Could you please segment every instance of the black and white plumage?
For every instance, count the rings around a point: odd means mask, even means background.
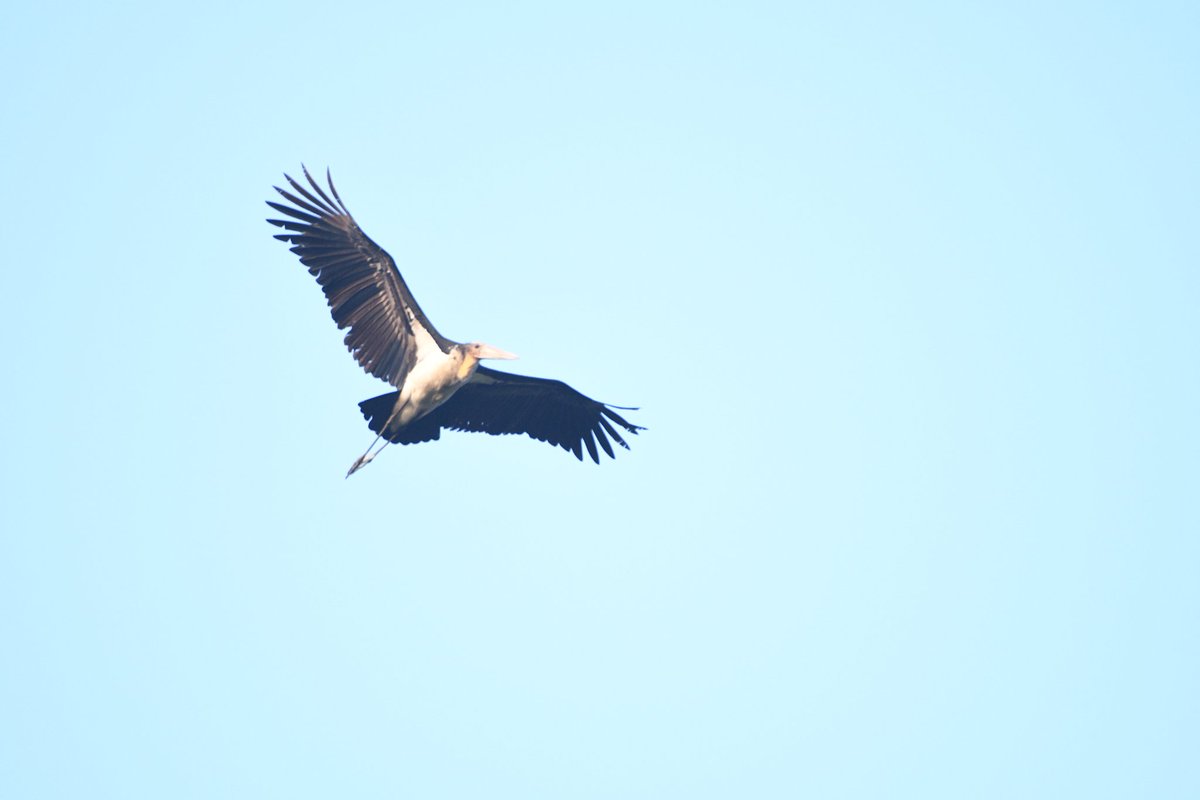
[[[327,171],[328,193],[304,169],[307,187],[285,174],[292,191],[274,187],[290,205],[268,201],[268,205],[288,218],[267,221],[288,231],[274,237],[286,241],[322,287],[338,327],[346,330],[345,343],[363,369],[398,389],[358,404],[371,430],[387,443],[410,444],[438,439],[442,429],[485,432],[493,435],[522,433],[572,452],[582,461],[584,450],[598,464],[600,449],[613,458],[612,442],[629,449],[617,427],[632,435],[643,429],[626,421],[613,409],[630,410],[594,401],[560,381],[516,375],[478,366],[482,358],[510,359],[516,357],[484,343],[458,343],[439,334],[412,296],[392,258],[359,228],[339,196]],[[352,466],[348,476],[374,458],[373,445]]]

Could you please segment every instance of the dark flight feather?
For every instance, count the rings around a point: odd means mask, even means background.
[[[271,219],[267,221],[289,232],[274,237],[287,242],[322,287],[338,328],[348,329],[344,341],[357,361],[369,373],[399,387],[417,360],[420,342],[414,325],[422,327],[444,353],[455,344],[438,333],[410,293],[392,257],[361,231],[341,200],[328,174],[328,195],[305,169],[310,188],[285,175],[294,192],[274,187],[291,205],[268,201],[268,205],[291,219]]]
[[[609,421],[614,422],[633,435],[644,428],[626,422],[614,409],[629,410],[592,400],[561,381],[516,375],[480,366],[470,381],[457,390],[445,403],[401,429],[381,430],[398,396],[395,392],[364,401],[359,405],[372,430],[394,443],[409,444],[437,439],[441,429],[488,433],[493,435],[520,434],[563,448],[583,461],[584,447],[594,462],[600,463],[598,445],[610,458],[615,457],[611,440],[627,450],[629,446]]]

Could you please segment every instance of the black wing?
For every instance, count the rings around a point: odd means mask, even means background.
[[[358,405],[371,431],[381,435],[390,442],[404,445],[421,443],[440,439],[441,427],[427,415],[421,417],[400,428],[392,426],[385,432],[382,427],[389,421],[400,393],[395,391],[362,401]]]
[[[290,232],[274,236],[293,245],[292,249],[321,285],[338,328],[349,328],[344,341],[359,364],[369,373],[399,387],[423,350],[436,346],[446,353],[454,343],[435,331],[409,291],[392,257],[362,232],[342,202],[327,171],[330,197],[304,169],[311,191],[286,174],[285,178],[297,194],[274,187],[292,206],[268,201],[268,205],[292,219],[267,221]]]
[[[556,445],[573,453],[582,461],[584,446],[595,463],[599,463],[597,444],[609,457],[615,457],[609,438],[626,449],[630,448],[612,423],[633,434],[644,428],[629,423],[612,409],[616,408],[588,398],[561,381],[520,376],[479,366],[469,382],[457,390],[447,401],[414,424],[426,421],[447,429],[484,432],[495,435],[524,433],[537,440]]]

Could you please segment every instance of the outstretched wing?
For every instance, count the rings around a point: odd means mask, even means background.
[[[344,341],[357,361],[370,374],[401,387],[404,378],[425,350],[436,347],[447,353],[454,343],[437,333],[409,291],[391,256],[363,233],[342,202],[327,171],[328,195],[304,168],[309,188],[285,175],[295,193],[274,187],[291,205],[268,201],[268,205],[291,219],[270,219],[266,221],[289,232],[274,237],[293,245],[291,249],[321,285],[338,328],[348,329]]]
[[[561,381],[515,375],[479,366],[469,382],[461,387],[443,404],[429,413],[425,419],[446,429],[483,432],[495,435],[524,433],[537,440],[561,447],[582,460],[584,446],[595,463],[599,463],[597,444],[609,457],[615,457],[610,439],[625,448],[630,449],[613,423],[633,435],[644,428],[629,423],[614,411],[615,407],[590,399]]]

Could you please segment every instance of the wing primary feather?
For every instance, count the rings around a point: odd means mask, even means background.
[[[319,203],[306,192],[289,176],[285,174],[285,178],[302,194],[309,199],[303,200],[292,193],[278,187],[274,187],[278,193],[290,202],[303,209],[323,218],[329,214],[329,210],[321,208]]]
[[[327,181],[332,194],[341,210],[349,217],[350,213],[344,203],[341,199],[332,180],[331,173],[328,167],[327,170]]]
[[[641,430],[645,430],[644,427],[631,424],[619,415],[612,411],[612,408],[625,408],[617,406],[612,407],[602,404],[602,414],[613,420],[622,426],[628,431],[635,434]]]
[[[594,463],[599,464],[599,459],[593,432],[590,428],[583,435],[583,441]]]
[[[602,417],[600,417],[599,422],[606,432],[623,448],[629,450],[629,446],[616,430],[612,427],[610,423]]]
[[[310,224],[316,223],[320,221],[319,217],[311,215],[282,204],[272,201],[267,201],[267,204],[276,210],[282,213]]]
[[[304,165],[302,165],[302,169],[311,186],[325,202],[332,211],[338,211],[338,206],[325,193],[320,186],[318,182],[313,179]],[[343,207],[341,210],[349,216]]]
[[[337,209],[325,204],[311,193],[308,189],[289,175],[284,174],[288,181],[293,187],[297,191],[311,203],[321,208],[326,214],[337,215]],[[307,172],[305,169],[305,174],[307,177]]]
[[[611,458],[615,458],[615,454],[607,437],[602,430],[597,430],[595,435],[598,442],[607,455]]]

